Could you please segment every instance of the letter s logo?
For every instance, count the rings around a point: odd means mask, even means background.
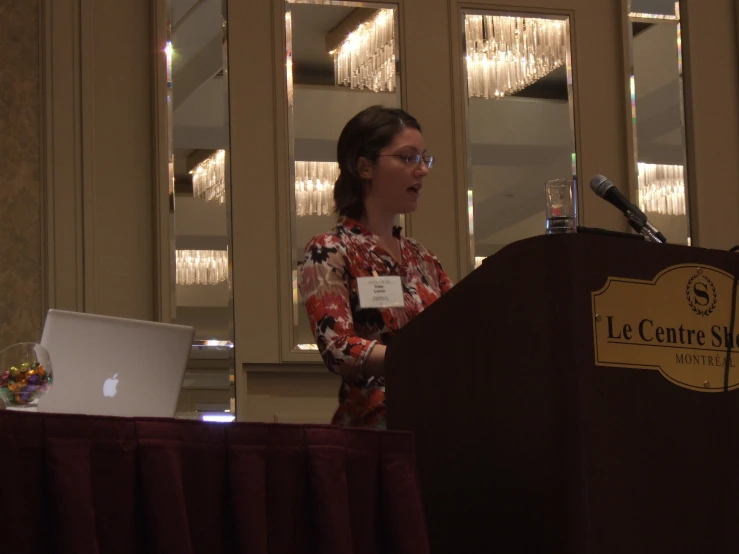
[[[709,277],[699,268],[698,272],[689,279],[685,291],[688,303],[693,312],[700,316],[708,316],[714,311],[717,305],[718,296],[716,287]]]
[[[710,300],[708,292],[708,288],[705,283],[701,282],[696,282],[693,287],[693,291],[696,305],[702,307],[708,306]]]

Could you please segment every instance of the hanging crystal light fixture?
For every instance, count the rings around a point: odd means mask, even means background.
[[[338,177],[339,171],[338,162],[295,161],[295,200],[297,216],[316,215],[327,215],[331,213],[334,205],[333,195],[334,185]]]
[[[639,208],[643,211],[654,212],[669,215],[686,215],[685,183],[683,165],[648,164],[639,162],[638,170]]]
[[[468,97],[498,98],[518,92],[557,68],[567,63],[569,55],[568,48],[568,20],[466,14],[465,19],[465,33]]]
[[[228,250],[176,250],[176,285],[215,285],[224,281],[228,278]]]
[[[337,86],[345,86],[356,89],[368,89],[375,92],[394,91],[396,78],[395,32],[394,9],[380,9],[371,19],[359,25],[338,48],[329,52],[334,58],[335,81]]]
[[[193,198],[203,198],[209,202],[215,202],[221,204],[225,203],[225,150],[218,150],[201,162],[191,171],[193,184]]]

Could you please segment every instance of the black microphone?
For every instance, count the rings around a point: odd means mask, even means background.
[[[667,240],[664,235],[649,222],[647,216],[635,205],[628,200],[617,188],[612,182],[602,175],[595,175],[590,184],[592,189],[596,194],[610,203],[624,213],[631,227],[651,241],[659,243],[666,243]]]

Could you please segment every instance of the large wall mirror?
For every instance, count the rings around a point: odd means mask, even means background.
[[[464,63],[468,203],[472,259],[475,266],[510,242],[545,233],[545,181],[557,178],[574,178],[576,174],[569,22],[565,16],[508,13],[493,11],[463,10],[461,16]]]
[[[686,151],[684,123],[681,36],[679,2],[672,0],[629,0],[628,5],[631,61],[632,65],[630,78],[634,151],[637,171],[637,189],[632,200],[637,201],[652,223],[673,243],[690,245],[690,228],[685,164]]]
[[[396,5],[362,2],[296,0],[285,3],[286,65],[288,124],[290,259],[289,273],[283,276],[283,292],[290,295],[289,313],[283,313],[284,321],[289,320],[290,324],[283,332],[283,338],[290,346],[288,355],[295,354],[298,361],[303,353],[317,350],[297,285],[298,269],[303,260],[305,246],[312,237],[334,227],[337,219],[333,209],[333,186],[337,176],[336,149],[339,134],[347,121],[364,108],[377,104],[395,107],[401,107],[399,68],[398,11]]]
[[[168,79],[170,126],[170,176],[174,190],[173,206],[174,212],[173,255],[175,272],[174,291],[171,298],[173,322],[195,327],[195,337],[178,405],[178,417],[231,420],[235,415],[233,328],[233,308],[229,262],[230,242],[229,122],[228,111],[226,0],[169,0],[168,7],[170,37]]]

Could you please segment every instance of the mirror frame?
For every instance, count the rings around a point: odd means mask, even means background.
[[[687,225],[686,230],[688,245],[695,245],[695,229],[696,225],[691,208],[695,197],[689,153],[690,149],[688,127],[686,98],[688,98],[687,83],[685,76],[685,37],[682,18],[682,0],[676,2],[678,10],[676,18],[668,17],[649,19],[631,17],[630,6],[632,0],[621,0],[624,42],[624,73],[627,85],[625,93],[627,106],[627,154],[629,185],[629,199],[637,205],[639,192],[638,177],[638,169],[639,157],[637,135],[638,122],[637,118],[638,110],[636,103],[634,60],[634,51],[632,22],[649,21],[656,25],[676,24],[679,44],[678,58],[674,61],[678,64],[679,80],[681,128],[683,140],[681,150],[685,183],[685,202]]]
[[[161,322],[173,322],[176,318],[176,252],[174,222],[174,194],[172,144],[173,113],[171,108],[172,89],[169,83],[169,61],[166,48],[171,39],[171,0],[155,0],[152,4],[152,41],[155,46],[156,55],[153,64],[153,89],[154,195],[155,258],[158,278],[155,283],[155,313]]]
[[[175,203],[173,86],[170,54],[166,49],[171,43],[173,27],[171,23],[171,0],[154,0],[151,4],[151,41],[155,48],[152,65],[152,116],[153,127],[152,131],[154,151],[153,162],[154,227],[155,277],[154,312],[159,322],[177,323]],[[194,362],[196,370],[218,363],[227,363],[234,378],[229,377],[231,413],[237,409],[239,392],[239,374],[240,364],[236,346],[235,319],[235,306],[233,296],[233,251],[231,150],[230,139],[226,149],[225,172],[225,184],[228,254],[228,305],[230,313],[227,338],[219,338],[234,343],[227,356],[198,355],[204,348],[191,346],[187,366]],[[230,100],[228,74],[228,0],[220,0],[222,20],[222,47],[224,95],[224,119],[230,128]],[[212,389],[193,389],[206,391],[212,395]],[[188,391],[185,396],[193,396]]]
[[[460,247],[460,257],[464,254],[466,264],[461,265],[465,275],[475,269],[474,204],[474,194],[469,185],[471,169],[471,155],[469,151],[469,128],[467,124],[469,113],[469,100],[467,92],[467,76],[464,64],[465,49],[464,20],[465,14],[502,15],[545,18],[549,16],[568,20],[568,27],[570,58],[570,66],[569,70],[572,82],[568,84],[570,131],[574,145],[574,154],[575,158],[572,169],[576,184],[575,189],[578,222],[583,222],[584,202],[581,181],[576,177],[582,175],[581,159],[581,142],[578,131],[579,123],[577,80],[576,45],[572,22],[574,17],[573,10],[558,10],[539,8],[518,7],[507,9],[498,5],[463,2],[458,2],[452,8],[452,21],[456,21],[458,25],[452,25],[452,40],[455,48],[459,48],[460,55],[453,58],[454,89],[460,100],[457,104],[457,134],[465,139],[459,141],[461,150],[459,156],[465,163],[457,164],[457,180],[459,188],[465,196],[465,202],[460,204],[465,211],[465,217],[460,219],[467,222],[467,240],[463,251]],[[543,186],[542,182],[542,206],[543,204]]]
[[[294,193],[294,138],[292,126],[292,107],[288,102],[288,92],[286,59],[287,38],[285,21],[289,12],[289,4],[311,4],[362,7],[378,9],[395,8],[396,55],[400,68],[399,74],[400,100],[401,107],[406,107],[405,88],[405,74],[403,34],[403,1],[385,2],[338,0],[305,1],[274,0],[274,20],[277,26],[275,33],[281,46],[275,49],[274,67],[276,71],[275,80],[276,121],[277,199],[279,260],[278,267],[279,276],[280,354],[281,362],[295,362],[313,365],[320,364],[322,372],[324,363],[318,352],[308,350],[302,351],[295,348],[296,343],[293,314],[293,284],[292,277],[293,267],[292,252],[295,241],[295,229],[293,223],[295,206]]]

